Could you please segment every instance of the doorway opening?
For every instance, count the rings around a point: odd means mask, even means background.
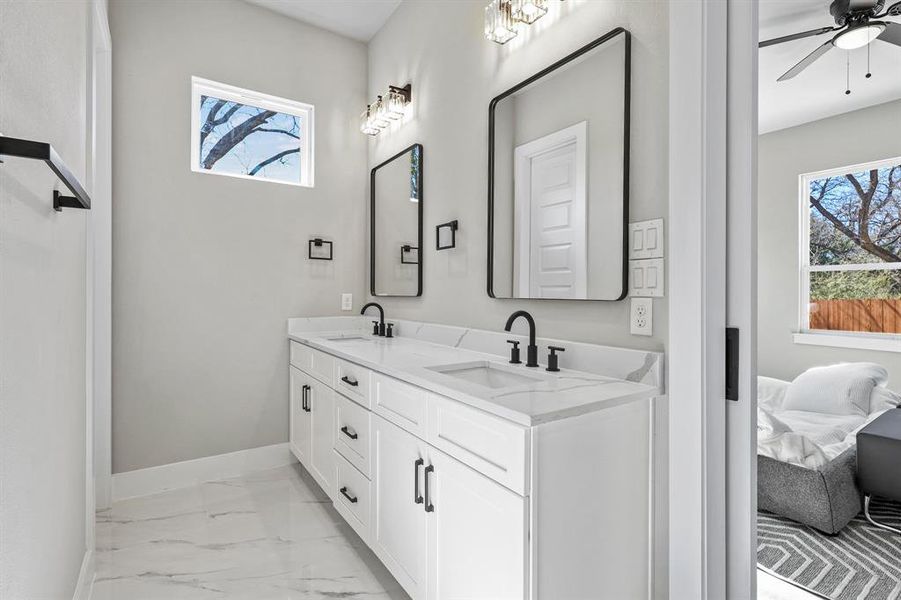
[[[901,598],[901,387],[901,49],[901,2],[892,6],[882,0],[841,1],[805,0],[791,3],[761,2],[759,8],[757,183],[757,537],[758,599],[888,600]]]

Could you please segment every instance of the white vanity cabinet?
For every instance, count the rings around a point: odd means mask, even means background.
[[[582,600],[587,598],[648,599],[649,593],[651,530],[650,409],[647,399],[612,403],[603,409],[527,426],[374,370],[308,346],[291,341],[291,450],[333,499],[336,509],[365,541],[414,600]],[[323,365],[332,365],[332,378],[329,386]]]
[[[289,446],[296,457],[330,496],[334,498],[334,481],[335,477],[334,440],[335,402],[333,390],[310,374],[300,370],[292,364],[290,368],[290,409]]]

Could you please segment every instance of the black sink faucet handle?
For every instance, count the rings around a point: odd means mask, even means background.
[[[546,370],[550,372],[556,372],[560,370],[558,366],[558,359],[557,352],[564,352],[566,348],[555,346],[548,346],[549,351],[548,360],[548,365]]]
[[[379,321],[375,320],[372,321],[373,325],[373,335],[379,336]]]
[[[393,334],[393,330],[394,324],[389,322],[390,323],[386,323],[386,328],[387,328],[386,332],[385,337],[391,338],[394,337]]]
[[[511,356],[509,362],[513,364],[521,364],[519,344],[521,343],[516,340],[507,340],[507,344],[508,343],[512,345],[511,350]]]

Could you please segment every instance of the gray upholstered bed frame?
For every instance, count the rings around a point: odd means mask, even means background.
[[[816,470],[781,462],[758,454],[758,508],[796,521],[828,534],[836,534],[861,511],[861,495],[855,481],[856,473],[856,446],[852,446],[820,469]]]

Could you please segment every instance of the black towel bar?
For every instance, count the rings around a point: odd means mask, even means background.
[[[25,140],[3,136],[0,136],[0,156],[10,156],[44,161],[75,196],[65,196],[54,190],[53,205],[55,210],[59,211],[63,208],[71,208],[90,209],[91,205],[90,197],[81,184],[61,159],[52,146],[48,143]]]

